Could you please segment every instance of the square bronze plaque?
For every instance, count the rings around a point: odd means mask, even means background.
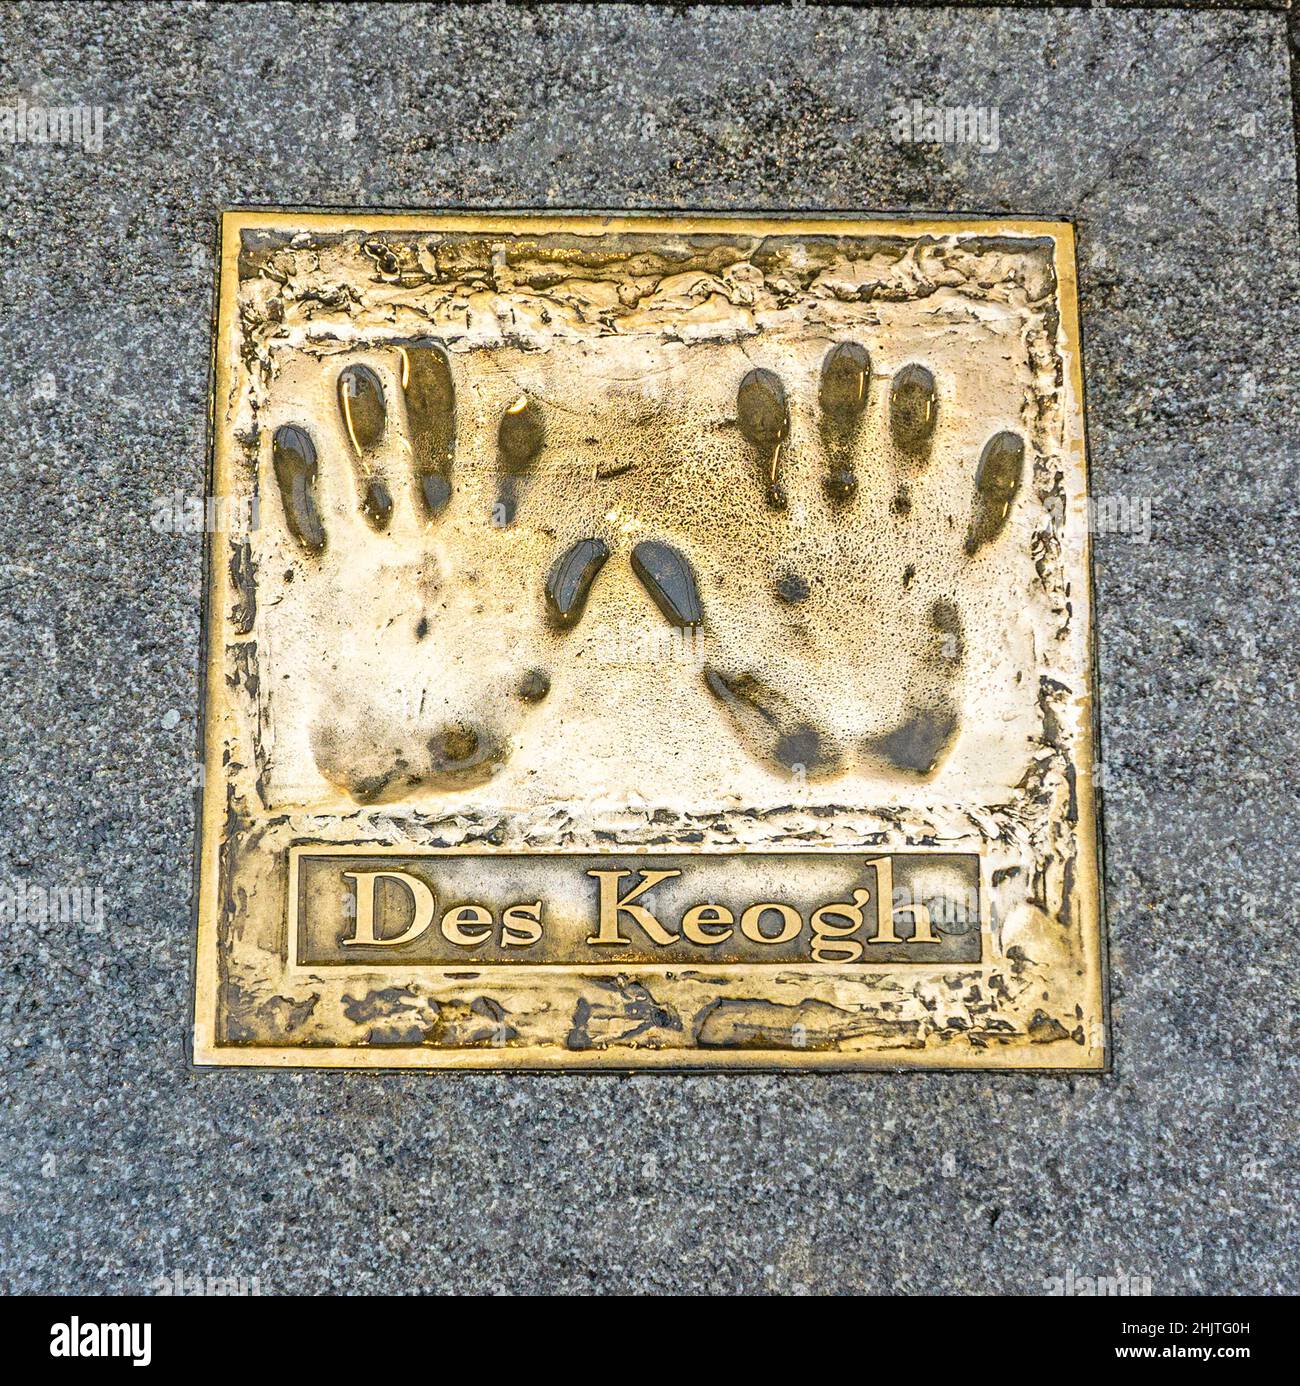
[[[302,214],[233,212],[224,217],[216,345],[195,1057],[202,1064],[498,1068],[1099,1068],[1107,1062],[1093,744],[1088,515],[1073,228],[1056,222],[664,216]]]

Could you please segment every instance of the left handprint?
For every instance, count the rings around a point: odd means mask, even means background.
[[[452,362],[440,342],[424,340],[394,343],[324,368],[325,375],[299,388],[297,413],[273,426],[268,462],[284,519],[284,531],[268,536],[262,562],[272,692],[293,709],[277,719],[277,737],[305,737],[309,757],[324,779],[363,805],[470,786],[489,778],[507,756],[523,723],[550,692],[553,661],[608,551],[600,540],[585,536],[564,546],[547,528],[514,525],[545,443],[545,417],[538,401],[524,394],[494,415],[497,447],[488,465],[471,460],[457,477],[457,395]],[[290,784],[282,798],[311,798],[300,785]]]

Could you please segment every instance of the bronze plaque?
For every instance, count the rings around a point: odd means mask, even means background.
[[[499,1068],[1100,1068],[1107,1063],[1093,741],[1088,513],[1073,228],[1049,222],[773,217],[270,213],[227,213],[223,225],[214,391],[195,1051],[198,1064]]]

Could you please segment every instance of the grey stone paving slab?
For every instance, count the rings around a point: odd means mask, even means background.
[[[257,1276],[263,1290],[1041,1291],[1051,1277],[1130,1273],[1165,1291],[1294,1290],[1297,1265],[1294,904],[1300,884],[1293,579],[1300,503],[1296,195],[1286,15],[1276,10],[583,8],[15,7],[0,11],[0,101],[103,106],[103,149],[0,143],[0,660],[0,884],[103,890],[103,919],[0,925],[0,1284],[16,1289],[136,1289],[174,1273]],[[1094,490],[1150,506],[1150,535],[1099,535],[1097,569],[1115,1065],[1111,1076],[610,1077],[192,1073],[188,1068],[191,856],[201,542],[151,526],[158,496],[202,493],[214,216],[225,205],[292,202],[350,206],[512,205],[990,211],[1072,216],[1079,222]],[[890,112],[909,99],[998,109],[998,150],[896,142]]]

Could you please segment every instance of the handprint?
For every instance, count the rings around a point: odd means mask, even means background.
[[[934,375],[923,363],[906,363],[889,380],[871,493],[863,495],[863,433],[868,429],[873,371],[869,350],[857,341],[840,341],[825,352],[811,409],[818,424],[796,448],[786,386],[773,370],[755,367],[741,380],[737,394],[737,427],[759,463],[759,479],[770,508],[789,510],[788,487],[798,486],[804,502],[781,521],[773,549],[791,554],[774,564],[770,588],[753,592],[747,642],[707,625],[711,658],[704,679],[747,748],[769,764],[810,775],[830,775],[853,767],[924,776],[938,768],[961,729],[961,683],[968,655],[958,594],[967,585],[963,567],[998,539],[1006,525],[1024,468],[1024,440],[1010,430],[995,433],[967,474],[963,548],[955,550],[952,516],[914,512],[913,488],[929,466],[940,427],[939,391]],[[823,498],[816,497],[808,478],[818,451]],[[875,611],[878,630],[855,627],[854,614]],[[823,662],[798,657],[801,647],[822,652]],[[831,697],[820,685],[829,670],[836,682]],[[928,592],[925,605],[916,611],[916,596]],[[854,706],[866,716],[844,716]],[[886,517],[882,500],[891,491]]]
[[[399,341],[365,359],[326,369],[336,407],[276,427],[271,444],[272,470],[290,545],[274,604],[302,612],[300,621],[278,612],[294,642],[309,644],[312,655],[280,678],[299,686],[299,716],[279,719],[285,735],[303,731],[320,774],[360,804],[400,798],[422,790],[470,786],[489,777],[510,750],[511,738],[551,691],[546,623],[538,618],[543,599],[551,606],[555,629],[573,623],[597,570],[590,547],[574,581],[543,587],[540,562],[534,592],[512,581],[518,572],[499,552],[518,505],[519,488],[543,448],[541,407],[527,398],[501,411],[497,487],[489,502],[468,494],[455,506],[456,390],[451,362],[440,342]]]

